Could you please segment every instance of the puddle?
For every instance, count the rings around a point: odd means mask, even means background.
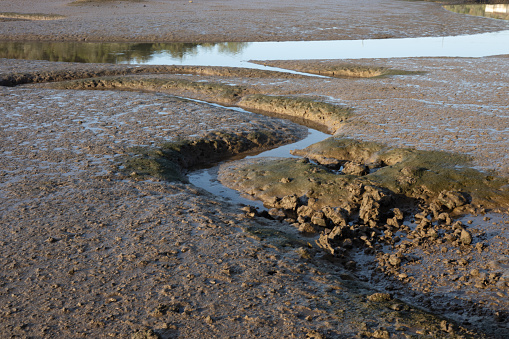
[[[447,10],[457,13],[485,17],[489,18],[505,20],[509,20],[509,4],[487,4],[483,5],[479,4],[475,4],[473,5],[446,5],[442,7]]]
[[[270,67],[250,63],[249,60],[288,60],[386,58],[413,57],[478,57],[509,54],[509,30],[497,32],[472,35],[394,39],[317,41],[256,42],[200,43],[122,43],[34,42],[0,42],[0,58],[40,60],[70,62],[159,65],[188,65],[241,67],[270,70]]]

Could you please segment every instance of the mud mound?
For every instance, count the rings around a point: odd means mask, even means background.
[[[131,90],[176,91],[185,92],[190,91],[196,93],[202,94],[218,102],[227,103],[234,103],[241,95],[247,91],[247,88],[239,86],[232,86],[220,83],[201,82],[178,79],[168,79],[146,78],[145,79],[125,77],[106,77],[99,78],[79,80],[68,82],[55,83],[53,87],[59,89],[96,89],[105,90],[110,89]]]
[[[282,96],[273,96],[258,94],[244,96],[237,105],[247,108],[301,118],[327,127],[332,133],[343,124],[351,113],[351,109],[346,107],[342,107],[328,103],[307,98],[301,98]]]
[[[394,75],[409,75],[422,74],[422,72],[401,70],[384,67],[369,66],[357,64],[341,62],[329,62],[325,63],[321,61],[308,61],[306,60],[302,61],[254,61],[254,63],[262,64],[268,66],[283,68],[308,73],[340,78],[371,78]]]
[[[241,68],[219,67],[187,66],[142,66],[136,67],[121,65],[107,65],[103,64],[95,65],[88,65],[68,63],[64,65],[64,69],[48,71],[44,71],[36,70],[29,72],[18,73],[14,72],[7,73],[0,76],[0,86],[12,86],[33,83],[55,82],[81,79],[97,77],[142,74],[194,74],[207,76],[273,78],[301,78],[306,76],[280,72]],[[10,58],[18,58],[26,56],[27,50],[20,44],[16,45],[12,43],[0,43],[0,48],[4,50],[3,57]],[[87,55],[83,55],[78,59],[90,62],[107,62],[107,56],[103,56],[91,46],[87,46],[86,49],[94,59],[89,61]],[[67,57],[63,56],[55,56],[59,61],[59,58],[64,58],[60,61],[69,62],[71,58],[75,58],[76,54],[81,54],[81,50],[77,46],[77,50]],[[38,56],[38,52],[47,53],[43,49],[37,48],[29,53],[35,59],[44,57]],[[52,43],[56,48],[58,48],[58,43]],[[17,51],[17,46],[23,47]],[[124,44],[126,49],[129,44]],[[91,48],[94,52],[90,53]]]

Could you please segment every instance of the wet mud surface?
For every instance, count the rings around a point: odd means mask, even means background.
[[[320,78],[243,69],[76,64],[1,59],[0,64],[0,218],[1,230],[0,332],[6,337],[65,338],[69,337],[186,338],[216,337],[379,338],[439,337],[462,338],[503,338],[509,335],[509,277],[507,182],[509,172],[507,56],[474,59],[460,58],[367,59],[359,61],[272,61],[271,66],[328,74],[346,66],[377,76]],[[10,18],[2,22],[1,39],[95,40],[100,41],[234,41],[363,38],[452,35],[505,29],[507,23],[451,14],[434,3],[382,1],[347,2],[334,12],[337,3],[283,5],[263,2],[174,2],[158,1],[107,1],[68,6],[71,1],[54,0],[1,2],[2,12],[59,13],[66,19]],[[247,206],[238,206],[186,183],[186,172],[205,158],[214,161],[240,152],[266,149],[301,138],[307,131],[302,125],[268,116],[277,114],[296,115],[337,134],[333,138],[362,143],[353,151],[333,153],[334,147],[296,152],[302,159],[263,159],[234,162],[220,168],[222,182],[262,199],[270,210],[266,212]],[[379,145],[391,149],[413,148],[414,154],[435,154],[402,167],[405,151],[385,158]],[[262,115],[189,100],[181,96],[257,109]],[[341,119],[320,118],[341,107]],[[429,185],[430,174],[441,184]],[[464,170],[475,175],[465,180]]]
[[[507,286],[503,247],[506,217],[500,214],[497,228],[484,221],[452,226],[454,215],[447,212],[468,202],[453,193],[443,193],[442,215],[426,224],[424,234],[408,225],[421,206],[432,215],[431,209],[414,201],[376,209],[394,192],[364,183],[349,194],[359,205],[349,208],[362,222],[354,225],[331,201],[317,206],[318,216],[299,206],[285,193],[268,194],[280,211],[272,215],[247,208],[243,210],[184,183],[186,166],[180,165],[176,178],[160,176],[156,154],[174,162],[179,155],[164,153],[165,145],[187,145],[182,154],[191,155],[206,145],[235,145],[234,139],[243,135],[256,142],[254,147],[269,147],[301,136],[304,128],[291,122],[252,113],[243,113],[171,96],[180,90],[151,88],[152,93],[135,92],[143,88],[65,89],[69,82],[54,82],[2,88],[2,158],[2,210],[4,266],[9,268],[2,283],[4,334],[48,337],[63,333],[87,336],[159,335],[164,338],[193,335],[195,326],[210,334],[221,336],[226,331],[256,337],[267,335],[404,337],[408,335],[453,336],[504,336]],[[196,74],[177,75],[172,69],[169,73],[130,75],[126,78],[140,81],[185,79],[189,83],[211,83],[242,87],[250,93],[306,97],[302,89],[306,83],[313,100],[338,104],[329,96],[319,95],[317,83],[356,86],[359,79],[321,79],[294,77],[291,82],[277,73],[246,77]],[[8,60],[1,73],[4,80],[26,69],[22,82],[52,80],[39,75],[41,70],[69,73],[62,80],[94,75],[98,72],[125,72],[121,66],[84,66]],[[370,89],[386,88],[389,81],[412,81],[423,74],[373,79]],[[291,185],[294,177],[283,173],[288,168],[299,169],[290,163],[275,172],[279,176],[272,187]],[[369,147],[360,147],[349,159],[369,163]],[[345,174],[364,175],[363,165],[342,163]],[[214,101],[218,99],[200,87],[185,94]],[[437,275],[427,275],[428,266],[443,263],[449,270]],[[351,112],[343,127],[363,114],[358,107]],[[324,177],[313,183],[334,189],[331,180]],[[313,159],[334,167],[330,154]],[[422,312],[419,308],[437,311],[450,321]],[[303,214],[289,219],[282,211],[300,210]],[[238,146],[226,147],[235,153],[249,145],[242,140]],[[248,251],[249,263],[242,264],[238,252]],[[405,212],[404,220],[393,214],[395,206]],[[225,185],[235,184],[234,177],[226,173]],[[232,302],[225,306],[225,295],[236,295]],[[472,237],[471,242],[462,239],[462,229]],[[256,173],[239,178],[258,181]],[[278,257],[276,266],[263,258]],[[285,272],[295,281],[288,288]],[[432,303],[439,294],[447,302]],[[469,213],[484,212],[480,206]],[[337,193],[323,196],[337,199]],[[350,229],[339,232],[337,225]],[[278,265],[294,268],[288,272]],[[460,311],[470,304],[473,310]],[[278,131],[265,135],[259,131]]]
[[[2,178],[0,195],[2,200],[2,279],[2,333],[11,336],[47,337],[100,337],[159,336],[163,338],[235,335],[254,337],[266,336],[333,337],[394,333],[401,337],[419,333],[442,334],[441,319],[393,299],[368,299],[375,291],[342,268],[322,260],[310,260],[305,240],[276,221],[250,217],[235,207],[188,185],[123,175],[115,170],[116,159],[128,154],[131,146],[149,147],[178,138],[198,137],[214,131],[279,130],[290,138],[302,132],[302,128],[292,123],[251,114],[242,114],[197,103],[151,93],[69,90],[20,87],[2,88]],[[472,333],[456,327],[460,333]]]

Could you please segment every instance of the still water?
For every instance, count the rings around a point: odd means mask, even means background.
[[[193,43],[94,43],[32,42],[0,42],[0,58],[42,60],[72,62],[129,64],[164,65],[191,65],[240,67],[270,69],[261,65],[249,63],[249,60],[287,60],[385,58],[416,57],[478,57],[509,54],[509,30],[497,32],[461,36],[359,40],[263,42],[234,42],[197,44]]]

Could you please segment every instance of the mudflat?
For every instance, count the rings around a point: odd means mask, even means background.
[[[506,181],[509,170],[507,129],[509,79],[506,70],[508,57],[274,61],[270,65],[312,73],[328,69],[394,69],[399,71],[371,78],[349,76],[324,78],[226,68],[136,68],[128,65],[57,63],[57,62],[0,59],[0,330],[3,337],[131,337],[132,338],[258,337],[345,338],[345,337],[407,338],[407,337],[507,337],[509,312],[508,216],[506,203],[472,203],[455,188],[435,195],[415,188],[413,180],[430,171],[428,164],[402,167],[396,181],[404,195],[406,185],[415,189],[402,203],[396,195],[387,206],[376,207],[393,194],[364,180],[367,168],[329,156],[331,149],[302,151],[305,156],[288,167],[274,166],[274,159],[261,159],[261,168],[245,160],[221,168],[221,179],[225,184],[259,197],[280,186],[284,196],[270,197],[274,208],[268,213],[240,206],[195,187],[184,180],[190,162],[208,158],[212,153],[222,158],[241,151],[259,151],[301,138],[307,131],[301,124],[260,114],[241,112],[193,99],[297,116],[327,126],[338,144],[343,138],[383,145],[383,152],[371,144],[365,148],[381,154],[387,149],[416,148],[418,151],[442,151],[472,158],[458,166],[481,171],[481,186]],[[400,1],[295,2],[290,5],[266,1],[0,1],[1,13],[39,13],[35,17],[11,16],[0,23],[0,40],[68,40],[68,41],[264,41],[441,36],[507,29],[507,22],[462,16],[445,11],[437,3]],[[313,181],[316,192],[331,185],[320,175],[339,163],[355,185],[346,184],[349,196],[344,202],[361,205],[347,216],[347,207],[321,206],[311,213],[312,204],[290,187],[298,178],[287,175],[287,169],[301,168]],[[392,165],[377,163],[373,170],[387,172]],[[504,201],[507,187],[501,184],[495,192]],[[359,159],[367,153],[361,147],[352,152]]]
[[[301,0],[284,3],[265,0],[244,1],[240,0],[226,1],[214,0],[192,1],[176,0],[118,1],[94,1],[48,0],[34,2],[29,0],[11,1],[1,0],[0,5],[1,12],[54,14],[64,16],[56,20],[10,20],[1,24],[0,40],[110,41],[155,41],[190,42],[322,40],[394,38],[428,36],[443,36],[469,34],[507,29],[506,22],[473,17],[460,16],[444,10],[437,3],[421,2],[405,2],[386,0],[377,1],[367,0],[347,0],[339,2],[330,0],[311,3]]]

